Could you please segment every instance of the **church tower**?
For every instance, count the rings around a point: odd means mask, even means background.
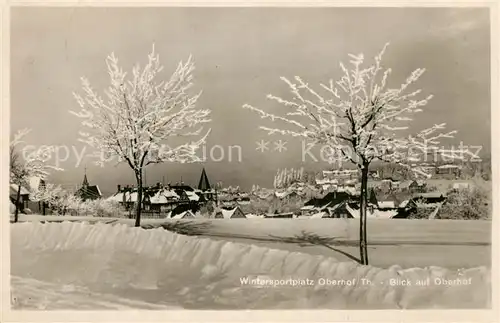
[[[199,190],[203,191],[207,191],[211,189],[211,188],[206,172],[204,168],[203,168],[199,182],[198,187]]]

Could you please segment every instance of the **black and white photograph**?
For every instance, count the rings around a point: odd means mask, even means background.
[[[492,91],[491,7],[206,7],[186,6],[128,7],[14,6],[10,9],[9,150],[9,189],[9,222],[4,221],[10,235],[10,308],[14,311],[163,311],[192,310],[490,310],[493,306],[493,236]]]

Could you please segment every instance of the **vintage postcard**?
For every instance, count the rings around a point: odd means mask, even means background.
[[[242,321],[439,320],[498,320],[496,280],[498,223],[494,218],[497,202],[494,123],[498,114],[498,75],[495,3],[393,7],[370,6],[244,5],[139,5],[12,5],[4,7],[4,97],[10,98],[4,107],[5,191],[3,291],[4,321]]]

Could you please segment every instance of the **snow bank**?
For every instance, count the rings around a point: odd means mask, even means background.
[[[183,236],[160,229],[144,230],[119,224],[115,225],[75,223],[22,223],[13,225],[11,230],[12,274],[18,277],[69,286],[83,286],[90,291],[157,305],[180,306],[184,308],[217,309],[333,308],[343,309],[350,308],[378,309],[387,308],[478,308],[490,306],[490,270],[484,267],[469,269],[458,272],[436,267],[407,269],[403,270],[396,266],[386,269],[358,265],[354,263],[339,263],[336,259],[242,244]],[[460,285],[443,285],[445,281],[454,282],[457,278],[461,281]],[[425,282],[429,279],[429,286],[416,286],[417,282]],[[15,295],[17,285],[13,285]],[[402,283],[409,282],[411,287]]]

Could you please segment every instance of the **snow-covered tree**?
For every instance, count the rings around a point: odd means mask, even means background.
[[[55,149],[53,146],[42,146],[32,151],[21,150],[20,145],[24,143],[23,138],[32,130],[28,129],[23,129],[16,133],[10,143],[10,183],[16,185],[17,189],[15,204],[14,222],[18,222],[19,204],[22,186],[28,189],[31,189],[30,180],[35,177],[44,180],[49,174],[50,170],[63,170],[59,168],[48,164],[47,163]]]
[[[133,68],[130,80],[118,64],[118,60],[113,53],[106,60],[111,86],[105,91],[106,101],[93,89],[87,79],[82,78],[84,97],[74,94],[81,109],[77,112],[70,111],[82,120],[82,126],[88,130],[80,132],[80,140],[93,148],[98,165],[115,157],[118,162],[125,162],[133,171],[138,185],[138,199],[135,225],[139,227],[143,194],[143,182],[144,168],[149,165],[165,162],[177,162],[181,163],[198,162],[202,159],[196,155],[197,150],[204,142],[210,131],[201,136],[203,128],[198,126],[209,121],[210,110],[198,109],[196,104],[202,92],[193,95],[189,94],[193,85],[194,64],[190,58],[185,62],[180,62],[168,81],[159,80],[163,68],[154,49],[149,55],[147,64],[142,69],[138,64]],[[194,137],[199,137],[194,141],[186,141],[180,137]]]
[[[322,92],[314,90],[310,85],[297,76],[292,81],[284,77],[280,78],[288,85],[293,99],[285,99],[269,94],[268,98],[286,107],[289,111],[282,115],[271,114],[248,104],[243,107],[257,112],[260,116],[283,124],[282,128],[259,127],[271,134],[289,135],[309,141],[309,145],[321,144],[326,161],[339,164],[349,162],[355,165],[361,170],[360,219],[360,257],[363,264],[368,264],[366,240],[367,190],[368,173],[371,162],[375,160],[396,164],[411,170],[415,175],[426,176],[425,168],[419,166],[418,162],[425,160],[429,153],[437,154],[450,159],[467,158],[468,150],[444,149],[439,140],[443,138],[452,138],[457,131],[445,131],[445,124],[436,124],[413,135],[409,135],[408,128],[414,114],[421,112],[423,107],[427,105],[432,96],[430,95],[422,99],[416,99],[422,90],[409,91],[410,87],[421,77],[425,70],[421,68],[415,69],[399,87],[392,88],[388,87],[388,78],[391,72],[391,68],[384,68],[381,63],[387,44],[376,57],[373,64],[364,67],[364,54],[350,55],[350,69],[340,62],[342,77],[337,81],[330,80],[328,84],[321,84]]]
[[[303,167],[297,170],[293,168],[289,169],[285,168],[286,169],[278,169],[278,170],[274,178],[274,180],[273,185],[275,189],[285,189],[287,188],[291,185],[297,182],[301,182],[303,179],[304,174],[304,170]]]
[[[61,211],[62,211],[62,215],[64,215],[69,211],[73,211],[74,213],[78,214],[80,208],[82,203],[83,203],[82,199],[71,192],[68,192],[62,196],[60,200],[58,200],[58,206]]]
[[[62,205],[65,198],[68,192],[62,189],[61,186],[49,183],[45,185],[39,189],[35,191],[30,193],[30,199],[34,201],[42,202],[49,206],[49,207],[58,211],[61,210]]]
[[[119,202],[110,200],[102,199],[97,199],[95,200],[87,200],[81,203],[80,208],[84,210],[86,214],[90,214],[96,217],[112,217],[119,218],[124,217],[124,209]]]

